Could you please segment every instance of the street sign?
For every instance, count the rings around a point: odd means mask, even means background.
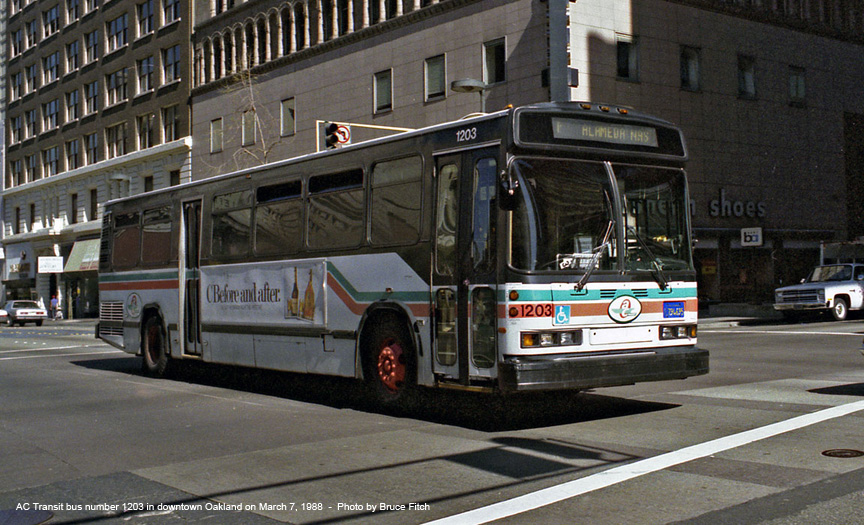
[[[761,227],[755,227],[753,228],[745,228],[741,229],[741,247],[759,247],[763,245],[763,232]]]
[[[339,125],[336,130],[334,134],[338,140],[338,144],[345,145],[351,144],[351,127],[348,125]]]

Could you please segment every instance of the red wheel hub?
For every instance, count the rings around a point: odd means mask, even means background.
[[[396,341],[390,341],[384,345],[378,355],[377,369],[379,379],[384,386],[392,392],[397,392],[404,381],[406,372],[402,347]]]

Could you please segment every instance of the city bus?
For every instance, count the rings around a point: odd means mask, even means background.
[[[162,376],[176,360],[192,360],[282,371],[358,378],[380,403],[400,403],[422,387],[502,393],[563,389],[575,390],[691,377],[709,372],[708,352],[697,347],[697,287],[692,258],[685,143],[678,127],[628,108],[585,103],[541,103],[477,116],[107,202],[104,209],[99,267],[100,313],[97,337],[129,353],[141,356],[145,373]]]

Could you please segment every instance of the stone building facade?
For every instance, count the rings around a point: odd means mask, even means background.
[[[190,61],[191,3],[184,0],[11,0],[8,18],[8,49],[6,109],[6,151],[3,202],[6,299],[31,298],[47,303],[57,294],[67,316],[98,316],[98,282],[93,256],[101,229],[101,206],[105,201],[182,182],[191,178],[190,152],[191,148],[189,95]],[[63,257],[65,265],[61,273],[39,272],[39,257]]]

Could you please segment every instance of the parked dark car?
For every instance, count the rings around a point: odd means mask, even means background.
[[[14,326],[16,323],[23,326],[25,323],[32,322],[38,326],[42,325],[44,320],[47,319],[47,312],[45,308],[41,308],[37,302],[29,300],[14,300],[7,303],[3,308],[7,313],[8,317],[7,321],[10,326]]]

